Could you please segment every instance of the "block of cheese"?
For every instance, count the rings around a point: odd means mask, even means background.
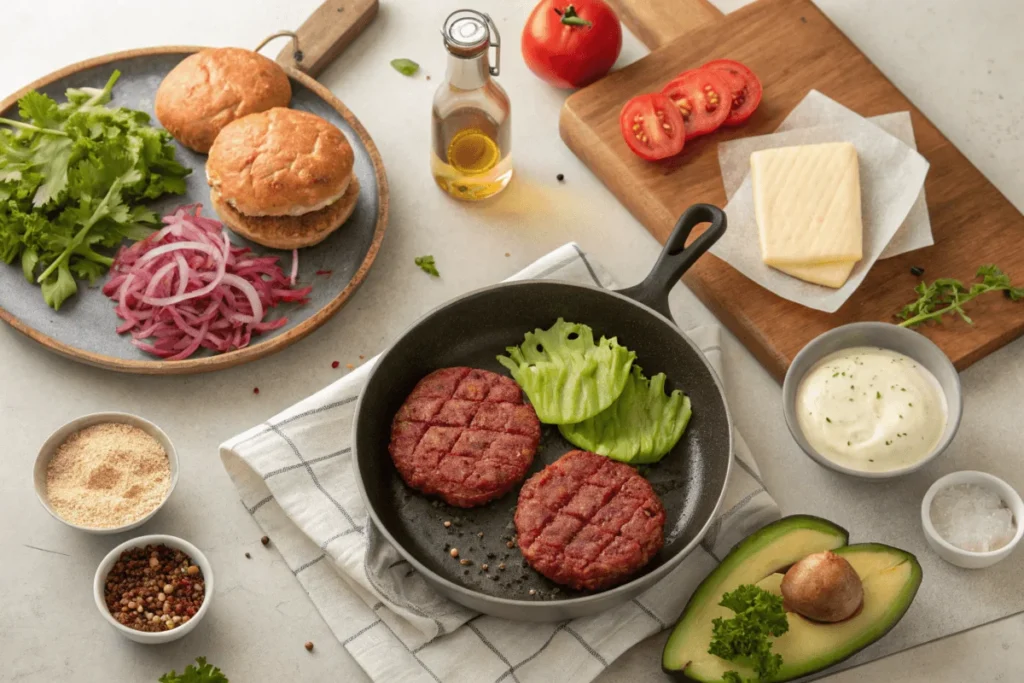
[[[861,200],[857,152],[852,144],[843,142],[807,145],[761,150],[751,154],[752,179],[756,218],[763,262],[771,266],[810,266],[827,263],[859,261],[862,257],[862,237]]]
[[[838,262],[810,265],[778,265],[774,268],[804,281],[837,289],[843,286],[850,275],[856,263],[852,261],[842,261]]]

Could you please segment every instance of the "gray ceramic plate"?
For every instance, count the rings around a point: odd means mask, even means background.
[[[48,348],[76,360],[119,371],[152,374],[182,374],[208,371],[233,366],[273,353],[308,335],[338,310],[363,280],[380,246],[387,223],[388,189],[380,157],[369,135],[348,109],[323,86],[297,70],[289,70],[293,92],[291,107],[315,113],[338,126],[350,141],[355,153],[354,172],[362,187],[355,211],[346,224],[320,244],[300,251],[299,282],[314,285],[308,304],[280,306],[271,315],[287,315],[289,324],[272,332],[254,336],[250,347],[222,354],[203,352],[185,361],[162,361],[134,348],[128,335],[119,336],[114,331],[121,320],[115,315],[112,302],[96,287],[84,287],[56,313],[44,303],[39,289],[25,280],[18,265],[0,265],[0,318]],[[114,89],[113,104],[153,113],[153,100],[162,78],[182,59],[200,47],[163,47],[117,53],[82,62],[48,75],[0,103],[0,116],[17,118],[16,99],[33,88],[62,101],[67,87],[101,87],[115,68],[122,74]],[[186,196],[165,198],[151,205],[161,215],[179,205],[199,202],[209,208],[209,189],[205,180],[205,157],[179,145],[177,159],[191,169]],[[249,246],[259,253],[280,255],[286,271],[290,266],[291,252],[280,252],[255,245],[232,234],[234,243]],[[204,214],[214,216],[212,209],[206,208]]]

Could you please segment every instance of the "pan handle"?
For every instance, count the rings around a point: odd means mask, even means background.
[[[707,204],[697,204],[688,208],[680,217],[650,273],[641,283],[618,292],[645,305],[672,319],[668,304],[669,293],[684,273],[724,234],[727,224],[726,215],[720,208]],[[702,223],[710,223],[709,227],[687,247],[686,241],[695,226]]]

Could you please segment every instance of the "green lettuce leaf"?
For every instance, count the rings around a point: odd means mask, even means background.
[[[580,448],[631,464],[648,464],[657,462],[671,450],[682,436],[691,416],[690,398],[677,389],[668,397],[664,391],[666,378],[663,372],[647,380],[639,367],[634,364],[629,380],[618,399],[608,408],[592,418],[575,424],[559,425],[559,430],[565,439]]]
[[[541,422],[549,424],[571,424],[587,420],[609,407],[621,394],[629,378],[630,368],[637,354],[618,344],[617,338],[594,340],[593,330],[587,325],[567,322],[560,318],[551,328],[527,333],[521,346],[507,348],[508,356],[497,356],[498,361],[507,368],[529,398]]]

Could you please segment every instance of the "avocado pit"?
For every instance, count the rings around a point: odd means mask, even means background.
[[[816,621],[830,623],[840,622],[853,616],[862,605],[864,594],[862,580],[848,561],[830,550],[807,555],[795,564],[786,572],[780,586],[786,610]]]

